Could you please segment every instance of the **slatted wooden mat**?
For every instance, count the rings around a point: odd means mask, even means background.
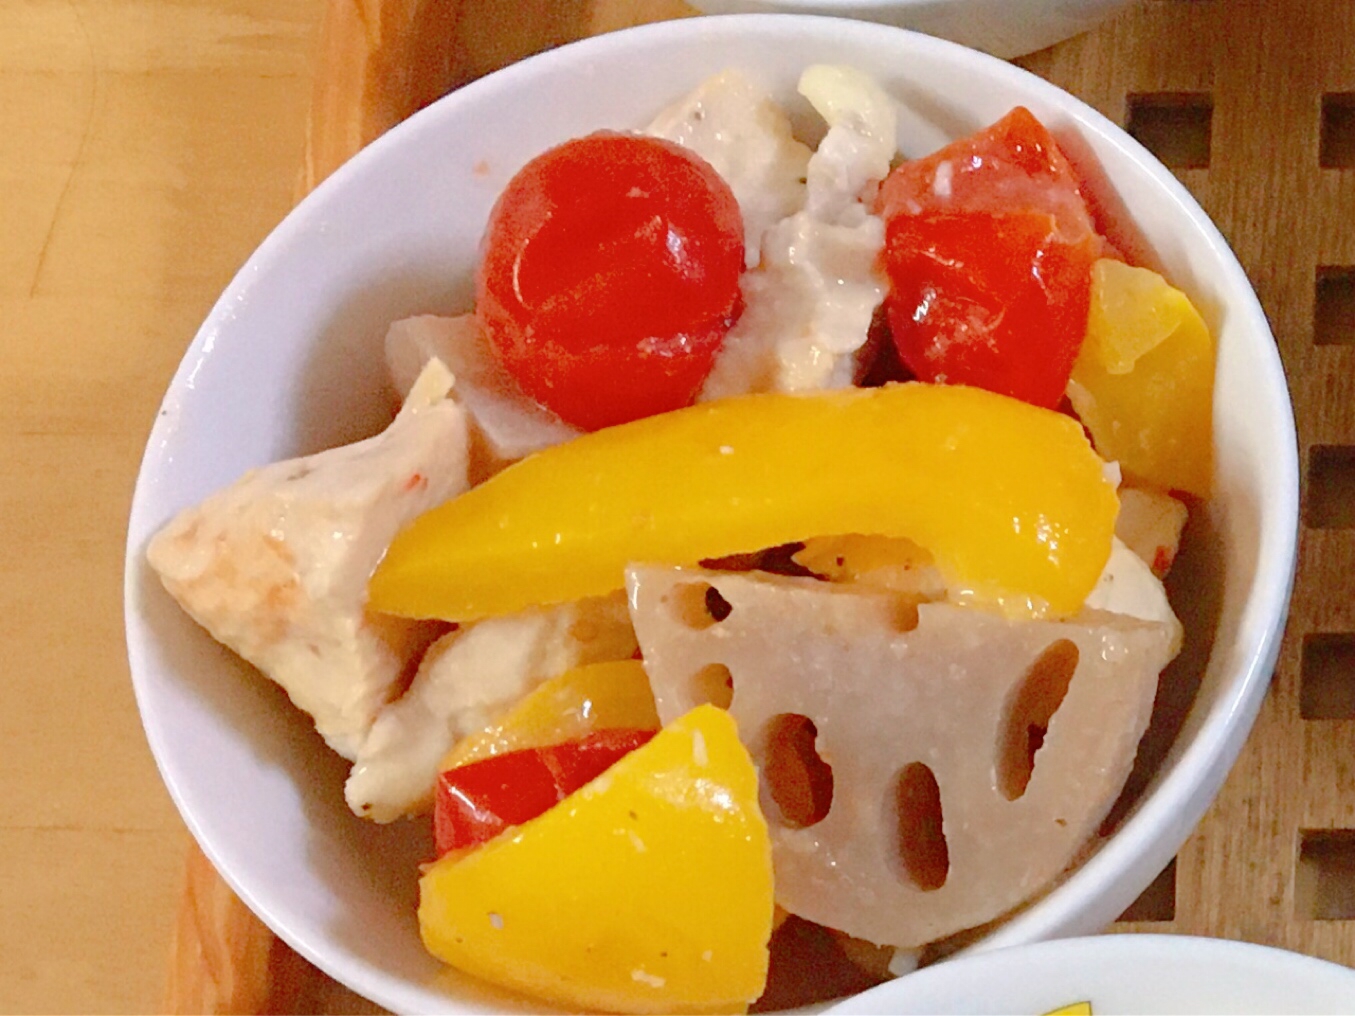
[[[1304,477],[1304,507],[1297,586],[1275,680],[1250,740],[1216,803],[1172,864],[1115,929],[1212,935],[1277,945],[1355,965],[1355,0],[1146,0],[1094,32],[1023,60],[1025,66],[1078,95],[1130,130],[1171,165],[1228,237],[1256,287],[1280,345],[1297,411]],[[627,25],[693,13],[675,0],[333,0],[323,40],[303,183],[306,190],[377,134],[457,85],[543,48]],[[166,1007],[172,1012],[304,1012],[375,1011],[270,938],[196,853],[191,857]]]

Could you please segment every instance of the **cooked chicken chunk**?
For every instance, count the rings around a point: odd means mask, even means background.
[[[1188,515],[1187,505],[1167,494],[1154,490],[1135,488],[1123,488],[1119,491],[1120,511],[1116,524],[1116,535],[1147,564],[1158,578],[1164,578],[1174,562]]]
[[[637,647],[623,594],[615,595],[482,620],[446,635],[430,648],[405,696],[383,708],[361,750],[345,788],[350,807],[357,814],[383,822],[427,810],[441,761],[458,739],[483,729],[539,683],[579,665],[631,658]]]
[[[811,151],[793,137],[790,120],[769,94],[738,71],[728,70],[703,81],[695,90],[660,113],[644,132],[684,145],[709,162],[730,187],[739,204],[745,226],[745,263],[750,269],[760,263],[763,235],[770,226],[804,207],[806,196],[805,179]]]
[[[896,112],[892,101],[871,78],[848,67],[814,66],[803,74],[799,89],[828,123],[828,131],[807,165],[806,206],[773,224],[762,237],[762,263],[742,278],[745,311],[728,334],[700,396],[707,400],[755,391],[796,391],[848,387],[858,371],[858,354],[866,342],[874,312],[885,296],[888,285],[877,263],[884,241],[884,222],[867,207],[895,152]]]
[[[1116,536],[1113,540],[1111,555],[1101,576],[1084,604],[1087,610],[1097,610],[1163,624],[1171,634],[1170,647],[1173,656],[1179,651],[1184,631],[1169,602],[1164,586],[1144,561]]]
[[[398,692],[412,662],[437,631],[425,624],[374,615],[365,609],[367,580],[398,530],[413,518],[467,488],[467,430],[464,412],[446,397],[453,380],[445,365],[434,359],[420,375],[398,416],[383,433],[358,443],[260,468],[174,518],[151,541],[146,556],[168,591],[200,625],[284,688],[295,704],[313,717],[318,731],[336,752],[355,759],[378,710]]]

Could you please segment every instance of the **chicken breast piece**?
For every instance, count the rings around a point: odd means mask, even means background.
[[[438,630],[435,626],[376,615],[365,610],[367,581],[399,529],[418,515],[467,488],[467,425],[462,409],[446,398],[454,379],[443,363],[434,359],[421,373],[398,416],[382,434],[357,443],[258,469],[171,520],[150,542],[146,556],[172,597],[213,636],[281,685],[296,705],[310,715],[323,738],[340,755],[354,760],[380,708],[398,692],[413,662]]]
[[[745,263],[750,269],[760,263],[763,234],[775,223],[803,208],[806,198],[805,178],[811,150],[794,138],[788,117],[770,96],[739,71],[729,69],[702,82],[693,92],[663,110],[646,129],[645,133],[681,144],[706,159],[729,185],[739,203],[745,230]]]
[[[814,220],[855,226],[871,214],[866,204],[873,200],[877,186],[887,176],[897,149],[897,111],[894,103],[873,78],[850,67],[838,65],[812,65],[801,76],[798,89],[830,127],[807,167],[807,212]]]
[[[431,358],[441,359],[456,376],[455,398],[465,407],[471,422],[471,477],[476,484],[505,466],[538,450],[573,439],[581,433],[524,394],[495,358],[473,313],[455,317],[417,316],[392,323],[384,344],[392,386],[403,395]]]
[[[892,101],[871,78],[850,68],[821,66],[806,69],[799,89],[828,123],[828,131],[807,165],[806,206],[769,227],[762,239],[762,261],[741,280],[745,311],[727,335],[700,397],[712,399],[759,391],[800,391],[848,387],[858,372],[858,354],[868,339],[872,318],[888,288],[878,262],[884,241],[884,222],[867,207],[895,152],[896,112]]]
[[[1153,573],[1160,579],[1169,572],[1177,554],[1183,530],[1188,518],[1188,510],[1185,504],[1168,494],[1159,491],[1137,488],[1121,488],[1119,492],[1120,511],[1116,524],[1116,534],[1137,555],[1149,565]]]
[[[427,810],[441,761],[459,739],[482,730],[538,684],[578,665],[629,659],[637,648],[624,596],[619,594],[483,620],[446,635],[430,648],[405,696],[383,708],[360,752],[344,790],[352,811],[382,823]]]
[[[1168,625],[1089,610],[1068,621],[1011,620],[996,613],[812,580],[646,566],[627,570],[632,615],[661,720],[668,722],[702,702],[724,699],[760,772],[760,797],[772,837],[777,903],[797,915],[877,944],[913,948],[1000,917],[1047,888],[1084,852],[1125,783],[1151,714],[1159,673],[1173,655]],[[816,790],[804,774],[831,766],[831,783]],[[723,604],[718,614],[705,609],[712,587]]]

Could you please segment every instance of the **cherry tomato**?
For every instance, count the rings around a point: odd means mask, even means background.
[[[743,228],[740,210],[730,188],[708,163],[678,144],[641,136],[602,132],[565,143],[532,160],[510,182],[490,215],[477,282],[477,312],[495,353],[526,393],[576,427],[595,429],[688,405],[698,391],[739,308],[739,278],[743,265]]]
[[[510,827],[533,819],[597,777],[622,757],[646,743],[656,732],[648,730],[605,729],[560,745],[519,750],[447,770],[439,776],[435,794],[434,821],[436,848],[439,857],[450,851],[484,843]]]
[[[881,187],[880,209],[886,220],[885,266],[891,284],[886,306],[893,339],[903,362],[923,380],[974,385],[1053,409],[1060,402],[1085,331],[1089,308],[1092,263],[1107,250],[1093,223],[1074,171],[1048,131],[1028,110],[1018,107],[997,123],[926,158],[898,166]]]

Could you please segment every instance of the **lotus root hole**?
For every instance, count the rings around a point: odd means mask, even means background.
[[[732,703],[734,691],[732,674],[727,666],[716,662],[703,667],[692,676],[689,691],[693,707],[702,704],[711,704],[723,709],[729,709]]]
[[[781,714],[772,718],[766,729],[766,747],[762,773],[768,791],[783,824],[792,828],[806,828],[821,822],[827,815],[832,805],[834,785],[832,768],[818,753],[816,744],[818,732],[812,720],[800,714]]]
[[[943,888],[949,873],[949,852],[945,834],[940,789],[932,770],[925,763],[915,762],[906,766],[899,772],[894,785],[894,802],[897,827],[897,844],[898,856],[905,875],[918,889],[928,892]]]
[[[732,612],[732,607],[714,586],[705,582],[694,582],[676,586],[671,595],[671,603],[679,621],[693,630],[703,630],[726,619]]]
[[[900,634],[906,634],[915,630],[920,625],[919,600],[910,596],[899,596],[893,606],[892,622],[894,630]]]
[[[1049,725],[1064,699],[1079,661],[1079,651],[1074,643],[1065,639],[1050,644],[1032,664],[1012,692],[1004,723],[999,735],[997,766],[999,788],[1006,800],[1015,801],[1024,795],[1034,772],[1037,755],[1044,742]]]

